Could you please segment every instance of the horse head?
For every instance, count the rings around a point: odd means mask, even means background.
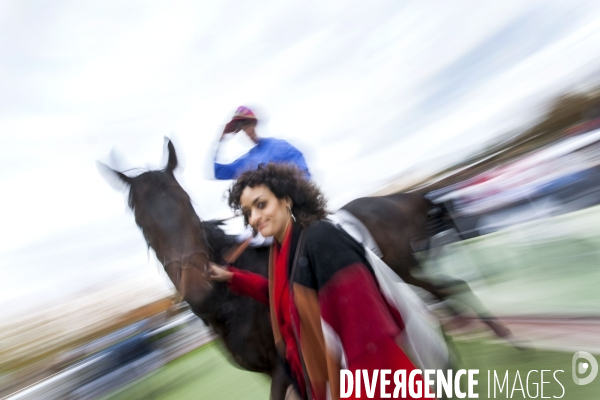
[[[194,210],[189,196],[178,183],[173,174],[177,166],[177,157],[173,144],[168,140],[168,162],[163,170],[145,172],[135,177],[130,177],[99,163],[99,170],[110,183],[124,183],[128,189],[128,204],[149,246],[153,248],[172,282],[195,313],[221,337],[236,363],[245,369],[269,374],[273,379],[272,398],[283,399],[291,382],[285,377],[274,346],[268,307],[248,297],[234,295],[225,284],[210,281],[206,268],[209,260],[222,263],[235,243],[235,237],[226,234],[221,228],[223,221],[219,220],[201,222]],[[267,276],[269,249],[264,247],[256,249],[246,249],[234,263],[237,267]]]
[[[173,173],[178,164],[175,148],[170,140],[166,139],[168,148],[168,161],[164,170],[147,171],[135,177],[130,177],[98,162],[99,169],[104,176],[108,175],[121,181],[129,188],[128,204],[134,214],[136,223],[140,228],[148,245],[152,248],[177,290],[192,307],[198,309],[212,287],[207,271],[209,259],[209,246],[200,220],[195,212],[189,196],[179,184]]]

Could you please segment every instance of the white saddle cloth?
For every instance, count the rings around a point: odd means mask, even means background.
[[[357,219],[354,215],[347,211],[343,210],[339,210],[328,218],[342,227],[342,228],[356,240],[370,250],[381,259],[382,253],[374,239],[368,230],[361,221]]]
[[[266,247],[270,246],[273,240],[273,237],[264,237],[258,232],[251,240],[249,246],[252,247]],[[241,234],[236,237],[236,242],[241,243],[253,235],[253,231],[251,227],[247,227]]]

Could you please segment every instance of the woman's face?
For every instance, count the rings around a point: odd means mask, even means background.
[[[289,202],[284,199],[278,199],[266,185],[259,185],[254,187],[246,187],[243,191],[240,200],[242,211],[246,217],[249,224],[264,237],[274,236],[280,243],[283,239],[283,237],[290,218],[288,207]]]

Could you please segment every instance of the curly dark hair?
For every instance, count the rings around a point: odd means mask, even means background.
[[[280,164],[270,163],[259,165],[257,169],[244,172],[230,188],[228,202],[230,207],[237,213],[241,210],[240,200],[242,193],[246,187],[255,187],[261,185],[267,186],[279,200],[288,197],[292,200],[292,212],[298,224],[303,228],[318,220],[322,220],[329,214],[326,210],[327,202],[322,193],[315,184],[307,179],[299,168],[292,164]],[[248,226],[248,218],[244,215],[244,222]]]

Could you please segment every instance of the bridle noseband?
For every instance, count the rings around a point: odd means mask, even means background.
[[[185,295],[184,287],[181,282],[185,283],[184,271],[191,268],[195,268],[204,273],[208,276],[208,268],[209,254],[204,250],[193,251],[178,258],[171,259],[168,261],[163,262],[163,266],[166,272],[170,266],[176,265],[178,266],[177,270],[176,279],[174,283],[178,294],[175,303],[178,303],[182,301]],[[190,260],[193,256],[200,254],[207,258],[202,268]],[[211,286],[209,281],[207,281],[209,286]]]
[[[167,271],[171,266],[176,265],[178,266],[176,273],[174,285],[177,291],[177,295],[175,299],[175,304],[182,302],[185,297],[185,276],[184,271],[188,269],[195,268],[204,273],[207,277],[206,284],[211,288],[213,287],[208,269],[210,258],[209,253],[205,250],[198,250],[186,254],[180,257],[171,259],[167,261],[163,261],[163,268]],[[250,243],[251,237],[229,252],[223,256],[225,260],[229,265],[236,261],[239,256],[243,253]],[[193,256],[202,255],[206,258],[203,266],[200,266],[190,260]],[[194,311],[199,317],[207,317],[218,311],[219,304],[214,309],[206,314],[202,314],[195,310]],[[201,229],[207,250],[211,248],[206,236],[205,227]]]

